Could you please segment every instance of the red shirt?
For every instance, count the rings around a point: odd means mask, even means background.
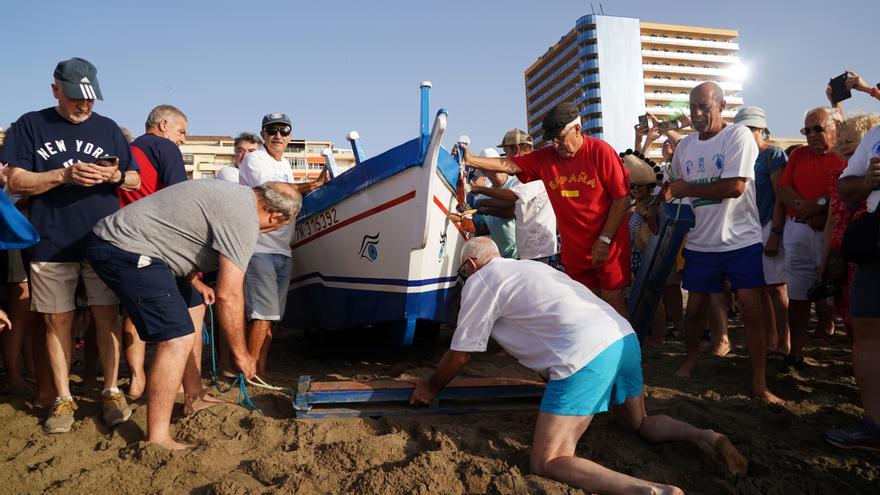
[[[553,146],[547,146],[526,155],[510,158],[523,171],[522,175],[533,177],[543,181],[555,213],[562,243],[561,261],[563,265],[583,269],[593,269],[591,251],[594,244],[604,227],[613,200],[629,195],[629,174],[614,149],[604,141],[584,136],[584,143],[572,159],[562,159]],[[609,258],[613,258],[617,251],[630,248],[629,232],[625,221],[621,221],[612,241]]]
[[[817,156],[805,145],[795,150],[791,155],[778,185],[790,187],[804,200],[813,200],[823,197],[828,198],[830,194],[829,186],[833,177],[839,174],[846,166],[846,162],[842,161],[836,154],[830,153],[824,156]],[[791,208],[787,208],[788,217],[796,217],[798,213]]]

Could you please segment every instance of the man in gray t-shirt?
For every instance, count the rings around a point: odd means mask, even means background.
[[[182,449],[188,446],[174,441],[170,435],[170,417],[176,393],[182,381],[185,393],[200,388],[198,368],[193,360],[188,360],[194,341],[194,327],[178,284],[197,275],[199,271],[219,270],[216,292],[219,323],[230,347],[235,363],[248,379],[255,374],[256,364],[245,346],[243,290],[244,273],[255,247],[259,233],[272,231],[291,222],[298,215],[302,198],[293,185],[271,182],[252,188],[219,181],[186,181],[164,189],[132,204],[99,222],[89,237],[87,257],[99,277],[117,294],[143,341],[159,343],[148,378],[148,398],[147,441],[167,448]]]

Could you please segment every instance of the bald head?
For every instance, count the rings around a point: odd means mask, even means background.
[[[487,236],[473,237],[465,243],[462,249],[460,257],[462,262],[466,262],[469,259],[475,259],[478,266],[486,265],[491,259],[501,256],[496,244]]]
[[[723,89],[716,82],[708,81],[695,86],[690,94],[690,109],[693,128],[699,133],[700,140],[707,140],[722,130],[725,124],[722,119],[722,113],[726,106]]]

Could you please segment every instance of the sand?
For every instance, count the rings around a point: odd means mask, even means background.
[[[254,401],[266,416],[235,406],[220,406],[183,418],[177,405],[173,430],[178,440],[200,445],[190,452],[170,452],[144,444],[146,406],[137,402],[131,420],[111,431],[101,424],[97,391],[74,387],[80,405],[73,430],[67,434],[47,436],[39,428],[45,413],[35,413],[24,398],[0,394],[0,493],[210,493],[230,495],[258,493],[433,494],[486,493],[570,494],[584,492],[529,474],[528,458],[535,413],[489,413],[459,416],[394,417],[332,420],[294,420],[290,398],[282,393],[252,389]],[[684,344],[676,341],[645,352],[644,363],[648,412],[668,414],[726,434],[751,462],[745,478],[727,476],[720,467],[695,448],[684,444],[651,445],[618,429],[608,414],[597,416],[578,446],[578,454],[631,475],[680,486],[686,493],[711,494],[880,493],[880,457],[864,452],[842,450],[824,443],[820,432],[827,427],[851,425],[861,417],[858,394],[851,372],[848,341],[844,335],[809,343],[807,371],[788,374],[770,373],[770,387],[789,402],[784,408],[767,406],[746,396],[749,370],[741,330],[732,329],[734,351],[725,358],[704,358],[693,380],[683,382],[671,376],[683,359]],[[300,332],[290,331],[273,343],[273,383],[293,387],[301,373],[323,380],[407,379],[428,374],[448,343],[449,333],[442,334],[430,352],[378,354],[356,357],[311,357],[303,352],[304,340]],[[466,367],[464,375],[536,378],[495,346],[475,357]],[[222,395],[234,400],[234,390]]]

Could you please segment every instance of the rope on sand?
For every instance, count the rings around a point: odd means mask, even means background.
[[[239,405],[253,409],[262,415],[265,415],[260,408],[253,403],[247,391],[247,387],[246,382],[250,382],[244,378],[244,374],[240,372],[233,385],[238,384],[239,388],[238,395],[238,401]]]

